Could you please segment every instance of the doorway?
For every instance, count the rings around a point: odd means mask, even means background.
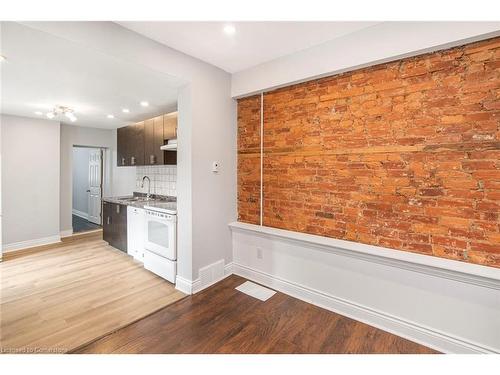
[[[103,159],[103,150],[100,148],[73,146],[73,162],[72,169],[73,183],[72,206],[72,219],[73,233],[77,233],[101,229],[102,221]]]

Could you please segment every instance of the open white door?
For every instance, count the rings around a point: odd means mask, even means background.
[[[101,201],[102,189],[102,150],[93,150],[89,156],[89,202],[88,206],[89,208],[88,221],[92,222],[96,224],[101,225],[101,216],[102,205]]]

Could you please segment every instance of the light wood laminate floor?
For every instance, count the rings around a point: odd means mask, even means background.
[[[54,352],[59,353],[73,350],[157,311],[185,296],[171,284],[144,269],[141,265],[125,254],[111,247],[102,240],[102,232],[70,238],[61,243],[11,254],[4,254],[4,261],[0,263],[0,352],[7,353]]]

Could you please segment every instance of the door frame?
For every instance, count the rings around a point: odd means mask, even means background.
[[[103,150],[99,148],[92,148],[92,152],[94,151],[98,151],[100,155],[99,159],[100,161],[100,170],[99,168],[100,174],[99,179],[100,183],[99,188],[99,198],[100,206],[99,223],[96,223],[90,220],[90,206],[92,191],[92,187],[89,186],[88,192],[87,201],[88,221],[98,225],[102,226],[103,222],[103,207],[102,203],[103,191],[103,176],[104,178],[103,169]],[[90,184],[91,177],[90,179],[90,167],[89,170],[89,175],[88,179]],[[89,162],[89,168],[90,166],[90,160]]]
[[[102,199],[103,199],[105,179],[106,173],[105,174],[106,162],[106,153],[107,147],[88,145],[72,144],[72,150],[75,148],[82,148],[100,150],[101,154],[101,187],[100,191],[101,219],[101,224],[99,224],[102,228],[103,222],[103,203]],[[73,181],[73,177],[74,171],[72,164],[71,173],[71,181]],[[87,207],[87,220],[88,220],[88,215],[89,207]],[[71,189],[71,195],[73,195],[73,189]],[[87,196],[87,206],[89,201]],[[73,156],[73,153],[70,154]]]

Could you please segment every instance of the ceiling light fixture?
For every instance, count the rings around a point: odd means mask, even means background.
[[[3,61],[7,60],[6,59],[6,57],[2,55],[0,55],[0,62]]]
[[[68,107],[62,106],[55,106],[53,110],[47,113],[46,114],[47,118],[52,119],[58,116],[63,115],[68,118],[71,122],[73,122],[77,121],[77,117],[74,114],[74,110]],[[41,112],[37,111],[36,114],[41,114]]]
[[[234,35],[236,31],[235,27],[232,25],[225,25],[223,29],[224,32],[228,35]]]
[[[109,119],[113,119],[114,117],[114,115],[112,114],[108,114],[107,117]]]
[[[123,108],[122,111],[124,113],[129,113],[130,112],[129,109],[125,108]]]
[[[39,115],[43,115],[43,112],[39,111],[35,111],[34,114]]]
[[[148,107],[149,105],[150,104],[146,101],[142,101],[141,100],[140,105],[144,107]]]

